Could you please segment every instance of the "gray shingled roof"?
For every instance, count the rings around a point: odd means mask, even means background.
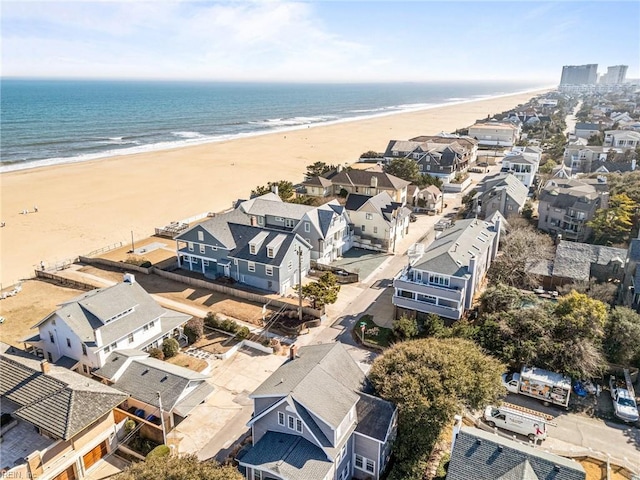
[[[500,173],[493,175],[484,177],[484,179],[476,186],[483,201],[488,201],[492,192],[496,192],[501,189],[506,190],[508,195],[514,202],[520,206],[523,206],[527,200],[528,192],[528,188],[511,173]]]
[[[285,363],[279,368],[252,393],[250,397],[284,397],[290,395],[292,399],[301,404],[335,429],[343,420],[350,410],[359,400],[357,392],[362,389],[365,379],[364,373],[352,359],[341,343],[306,346],[299,349],[298,357]],[[261,412],[255,412],[256,416]]]
[[[341,206],[336,200],[332,200],[332,201],[312,209],[313,210],[308,211],[305,218],[309,220],[316,228],[320,234],[322,238],[326,238],[331,222],[335,215],[340,216],[344,213],[345,207]],[[296,229],[296,231],[303,235],[300,225]]]
[[[354,169],[348,171],[344,170],[331,177],[333,185],[371,186],[371,179],[375,177],[377,181],[378,188],[392,189],[396,190],[401,189],[409,185],[410,182],[386,173],[380,172]]]
[[[303,182],[302,185],[311,186],[320,186],[326,188],[331,186],[332,184],[331,180],[321,176],[316,176],[308,179]]]
[[[394,211],[399,210],[400,216],[405,216],[411,214],[410,210],[402,206],[402,204],[398,202],[394,202],[390,195],[384,191],[374,196],[369,196],[350,193],[347,198],[345,206],[346,210],[351,211],[358,211],[367,203],[374,207],[379,215],[380,215],[388,222],[392,222],[392,215]]]
[[[547,183],[540,193],[539,200],[549,203],[551,207],[565,209],[569,207],[573,207],[582,210],[589,210],[592,205],[594,200],[598,198],[598,194],[594,185],[570,178],[563,179],[559,178],[555,178]],[[585,198],[588,203],[582,202]]]
[[[206,376],[185,368],[169,364],[151,357],[134,359],[121,374],[119,378],[113,383],[113,387],[130,395],[134,398],[153,406],[160,407],[156,393],[160,392],[163,409],[168,411],[174,408],[187,387],[206,382]],[[97,375],[105,376],[98,370]],[[214,388],[210,388],[208,393],[212,392]]]
[[[229,224],[229,228],[233,236],[235,247],[228,255],[230,257],[270,265],[279,266],[282,262],[297,235],[291,232],[262,229],[264,228],[245,225]],[[267,247],[271,241],[279,236],[283,239],[274,258],[267,257]],[[257,250],[255,255],[250,253],[249,242],[261,233],[266,233],[265,239]]]
[[[68,440],[106,414],[126,399],[128,395],[72,371],[51,364],[49,374],[42,374],[40,366],[41,360],[22,351],[0,343],[0,396],[17,404],[19,408],[14,412],[15,416],[49,432],[62,439]]]
[[[490,247],[496,234],[492,223],[476,219],[469,219],[455,222],[454,226],[442,232],[427,249],[418,262],[414,265],[415,269],[460,277],[467,275],[469,262],[471,256],[469,252],[473,252],[477,256]],[[487,240],[482,242],[481,238]]]
[[[575,129],[573,130],[597,130],[601,129],[599,124],[582,122],[579,122],[575,124]]]
[[[240,463],[256,467],[257,469],[269,471],[281,478],[289,480],[323,480],[333,465],[322,450],[301,436],[269,431],[240,459]]]
[[[174,239],[187,242],[200,242],[197,237],[197,232],[202,231],[204,234],[204,243],[229,250],[235,248],[233,236],[229,227],[229,223],[250,225],[250,217],[240,209],[236,209],[222,214],[217,214],[213,217],[203,222],[192,227],[176,237]]]
[[[396,409],[392,403],[377,397],[364,393],[359,393],[360,398],[356,406],[358,423],[355,431],[362,434],[380,441],[384,442],[392,421],[393,415]]]
[[[582,243],[570,242],[562,240],[558,245],[556,249],[555,259],[553,263],[553,276],[558,277],[568,278],[581,281],[588,281],[590,277],[591,266],[596,265],[607,266],[613,261],[620,261],[623,267],[628,252],[624,249],[605,246]]]
[[[270,215],[299,220],[309,211],[314,209],[314,207],[307,205],[284,202],[278,197],[279,202],[272,199],[266,199],[262,197],[257,198],[240,203],[239,209],[243,211],[248,215],[263,216]]]
[[[446,480],[552,480],[585,480],[586,474],[582,466],[577,462],[555,455],[547,453],[528,445],[524,444],[473,428],[462,428],[456,438],[448,469]]]

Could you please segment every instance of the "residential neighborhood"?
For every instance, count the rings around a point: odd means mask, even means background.
[[[370,151],[346,165],[331,159],[308,166],[296,182],[275,178],[236,199],[230,208],[168,223],[142,242],[118,245],[78,258],[71,265],[38,268],[17,294],[3,296],[3,329],[19,318],[35,318],[3,338],[0,350],[2,417],[0,459],[3,476],[46,479],[106,478],[147,459],[181,457],[224,464],[246,480],[449,479],[548,478],[574,480],[633,478],[640,474],[640,426],[637,407],[640,371],[640,174],[636,167],[640,150],[640,89],[606,82],[606,91],[566,82],[565,87],[535,96],[528,103],[481,119],[459,131],[403,139],[383,138]],[[483,412],[493,405],[506,406],[516,421],[488,422]],[[622,417],[617,403],[623,389],[630,416]],[[572,69],[562,71],[565,81],[576,82]]]

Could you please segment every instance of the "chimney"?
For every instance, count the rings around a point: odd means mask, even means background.
[[[633,158],[631,161],[631,171],[635,171],[636,167],[636,162],[637,162],[636,158]]]
[[[125,283],[134,284],[135,282],[135,277],[133,274],[129,273],[125,273],[123,277],[123,282]]]
[[[95,328],[97,329],[94,329],[94,335],[96,344],[98,347],[102,346],[102,343],[101,332],[99,328]]]
[[[560,245],[559,244],[562,240],[562,234],[558,234],[556,238],[556,245]]]
[[[251,216],[250,219],[250,224],[251,226],[255,226],[257,225],[257,221],[255,216]]]
[[[342,172],[343,168],[343,167],[340,163],[337,167],[337,171],[338,173]]]
[[[371,187],[376,188],[378,187],[378,179],[375,175],[371,177],[371,182],[370,180]]]
[[[297,356],[297,352],[298,348],[294,343],[290,348],[290,353],[289,358],[290,360],[294,360]]]
[[[457,437],[458,434],[462,426],[462,416],[458,415],[454,415],[454,422],[452,439],[451,446],[451,452],[453,452],[453,450]]]
[[[271,189],[274,194],[278,195],[278,186],[279,185],[275,184],[273,185],[272,185]]]
[[[45,359],[40,362],[41,372],[46,375],[49,374],[50,370],[50,363]]]

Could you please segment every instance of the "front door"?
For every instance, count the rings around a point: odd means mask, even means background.
[[[230,277],[230,266],[228,265],[224,265],[224,276],[226,277]]]

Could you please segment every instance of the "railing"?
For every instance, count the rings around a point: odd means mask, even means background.
[[[395,306],[412,310],[428,313],[433,313],[446,318],[457,320],[461,318],[463,309],[461,304],[460,309],[453,308],[420,301],[400,296],[394,295],[391,300]]]
[[[113,244],[108,245],[99,249],[92,251],[85,255],[83,256],[89,257],[104,253],[113,250],[121,248],[124,244],[124,242],[120,241],[122,242],[117,242]]]

